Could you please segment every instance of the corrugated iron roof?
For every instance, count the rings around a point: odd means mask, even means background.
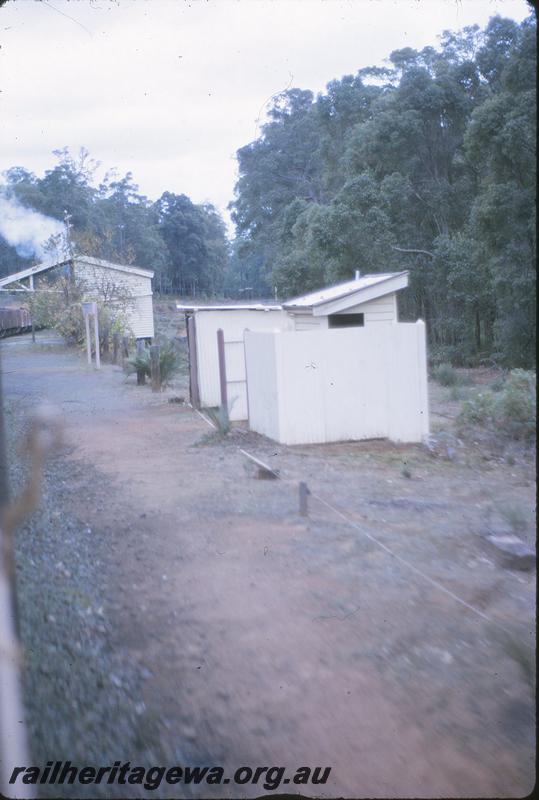
[[[383,283],[396,277],[407,275],[407,270],[402,272],[369,274],[365,275],[357,279],[319,290],[290,300],[283,303],[283,308],[292,310],[297,309],[307,309],[311,308],[358,293],[365,289],[379,285],[383,290]]]
[[[92,257],[80,255],[74,257],[74,261],[81,261],[105,268],[133,274],[141,275],[142,277],[153,278],[155,272],[138,266],[120,264]]]
[[[181,311],[235,311],[239,310],[252,311],[265,311],[282,310],[282,305],[267,305],[258,303],[260,304],[223,305],[209,305],[205,306],[199,305],[187,305],[177,304],[176,308]]]
[[[7,276],[0,278],[0,287],[6,286],[12,283],[22,280],[26,278],[66,264],[72,261],[76,262],[79,261],[91,264],[91,265],[127,273],[140,275],[151,279],[155,272],[138,267],[113,263],[108,261],[87,256],[78,255],[71,258],[67,258],[55,261],[54,260],[44,261],[38,264]]]

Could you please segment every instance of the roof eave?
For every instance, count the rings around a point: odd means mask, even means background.
[[[397,273],[386,274],[370,286],[359,287],[352,291],[348,290],[339,296],[321,299],[312,303],[306,304],[300,304],[296,302],[302,298],[294,298],[293,300],[283,304],[283,308],[290,312],[300,313],[311,312],[315,315],[320,315],[320,312],[315,309],[324,308],[331,304],[347,300],[365,293],[372,293],[372,291],[391,281],[401,282],[397,279],[405,279],[405,285],[397,288],[405,288],[408,279],[409,271],[405,270]],[[385,288],[382,292],[379,292],[380,296],[394,290]],[[354,306],[357,302],[349,304]]]
[[[327,300],[312,306],[312,312],[313,316],[326,316],[333,313],[338,313],[355,306],[369,302],[385,295],[399,291],[407,287],[408,281],[409,271],[404,271],[390,276],[370,286],[359,289],[356,291],[340,297]]]
[[[385,295],[404,288],[408,285],[408,271],[404,271],[387,276],[369,286],[360,287],[353,291],[349,291],[337,297],[326,298],[308,305],[283,304],[283,308],[290,313],[310,313],[314,316],[324,316],[330,313],[335,313]]]
[[[151,270],[146,269],[138,266],[124,265],[102,259],[100,259],[90,256],[78,255],[73,258],[74,262],[83,261],[94,266],[99,266],[103,268],[119,271],[131,274],[137,274],[143,277],[153,278],[155,273]]]
[[[70,262],[72,258],[68,258],[61,261],[56,262],[52,264],[47,264],[41,263],[15,273],[5,276],[0,279],[0,286],[6,286],[24,279],[33,275],[38,274],[63,265]]]
[[[270,305],[256,304],[250,305],[212,305],[208,306],[198,305],[189,305],[177,304],[176,309],[183,312],[214,311],[278,311],[282,310],[282,305]]]

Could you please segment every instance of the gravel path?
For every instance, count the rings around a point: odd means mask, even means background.
[[[17,555],[21,628],[25,652],[25,688],[32,751],[36,763],[64,759],[81,764],[111,764],[116,759],[142,765],[217,764],[232,770],[241,765],[332,766],[332,776],[322,791],[302,786],[307,796],[517,796],[531,789],[533,770],[532,693],[527,675],[534,607],[534,575],[503,569],[486,552],[478,533],[493,497],[532,498],[529,468],[493,466],[484,474],[475,465],[432,459],[418,448],[368,443],[287,449],[240,430],[223,441],[189,408],[167,402],[171,395],[186,392],[183,383],[158,396],[109,365],[98,374],[53,341],[33,348],[25,336],[2,348],[8,431],[12,445],[11,482],[16,488],[25,477],[24,459],[17,453],[31,409],[44,400],[61,409],[66,443],[47,463],[43,502],[18,534]],[[360,535],[369,532],[452,590],[503,623],[510,637],[464,610]],[[297,516],[298,479],[346,511],[358,530],[313,500],[308,520]],[[257,481],[239,446],[263,456],[282,471],[284,481]],[[214,797],[258,796],[262,787],[215,788]],[[117,787],[77,787],[77,796],[127,796]],[[160,786],[153,797],[191,797],[196,789]],[[401,477],[402,460],[411,466],[412,480]]]

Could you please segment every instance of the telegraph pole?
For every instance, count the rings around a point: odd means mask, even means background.
[[[70,291],[73,285],[74,277],[74,266],[73,259],[74,255],[71,237],[71,216],[66,209],[64,212],[65,236],[66,241],[65,252],[66,250],[69,261],[69,275],[66,281],[65,290],[66,302],[69,302],[70,296]]]
[[[64,217],[66,244],[67,253],[70,259],[74,258],[73,257],[73,250],[71,238],[71,226],[70,222],[72,217],[67,210],[64,210]]]

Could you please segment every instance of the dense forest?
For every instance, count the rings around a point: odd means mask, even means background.
[[[366,273],[410,269],[411,287],[400,306],[408,318],[422,317],[426,321],[432,350],[444,358],[463,362],[491,358],[514,365],[530,365],[534,358],[535,324],[535,118],[536,24],[531,17],[520,26],[511,20],[494,17],[483,32],[473,25],[458,33],[444,32],[439,51],[429,47],[418,52],[409,48],[392,52],[388,69],[364,69],[329,84],[326,93],[314,98],[311,92],[292,89],[277,98],[260,138],[238,151],[240,175],[232,208],[238,234],[232,253],[241,279],[265,292],[275,285],[280,295],[289,295],[352,276],[356,267]]]
[[[236,239],[229,244],[223,220],[211,205],[195,205],[185,196],[166,192],[154,203],[139,194],[130,174],[121,179],[110,173],[97,188],[93,184],[94,164],[85,150],[75,159],[65,150],[57,151],[58,164],[40,179],[19,166],[5,172],[4,195],[44,214],[61,220],[67,210],[73,237],[79,250],[103,257],[138,263],[157,270],[157,286],[188,294],[239,296],[249,288],[254,295],[285,297],[352,277],[356,268],[365,273],[410,269],[410,286],[401,299],[401,319],[425,318],[433,357],[459,364],[496,363],[511,366],[532,366],[535,358],[535,208],[536,23],[533,15],[522,23],[494,16],[484,31],[473,25],[456,33],[444,32],[438,48],[400,49],[390,54],[387,68],[365,68],[328,84],[326,92],[315,97],[312,92],[294,87],[275,98],[258,138],[238,151],[239,177],[230,209],[236,228]],[[26,262],[0,237],[0,275]]]
[[[155,203],[140,194],[130,172],[121,179],[111,170],[96,187],[94,178],[98,165],[83,148],[75,158],[66,148],[54,152],[58,163],[40,178],[22,167],[13,167],[4,173],[3,195],[20,218],[11,238],[18,240],[16,247],[0,235],[0,276],[35,261],[32,217],[25,226],[24,209],[31,209],[48,218],[68,223],[71,246],[79,252],[120,263],[134,263],[156,271],[156,288],[190,295],[222,292],[229,256],[229,246],[224,221],[212,205],[196,205],[184,194],[165,192]],[[55,244],[53,240],[47,249],[54,256]],[[0,223],[0,230],[11,227]]]

